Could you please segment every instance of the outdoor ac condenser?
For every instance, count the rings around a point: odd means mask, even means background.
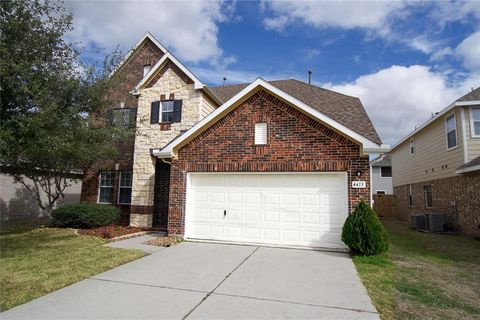
[[[446,219],[445,214],[439,213],[428,213],[426,214],[427,220],[426,218],[427,225],[427,229],[431,231],[440,232],[446,231]]]
[[[411,224],[411,228],[416,229],[425,229],[426,225],[426,219],[424,214],[411,214],[410,217]]]

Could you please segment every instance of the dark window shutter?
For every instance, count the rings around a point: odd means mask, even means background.
[[[150,124],[159,123],[159,117],[160,101],[155,101],[151,103],[151,119]]]
[[[182,100],[175,100],[174,103],[174,109],[173,122],[181,122],[182,104]]]
[[[136,126],[136,122],[137,108],[132,108],[128,111],[130,111],[129,120],[129,125],[132,129],[133,128]]]

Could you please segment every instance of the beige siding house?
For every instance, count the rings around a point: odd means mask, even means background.
[[[425,212],[438,212],[446,214],[448,227],[469,234],[480,234],[480,167],[476,165],[480,156],[480,88],[477,88],[451,104],[393,146],[390,153],[392,161],[392,182],[402,217],[407,219],[409,214]]]

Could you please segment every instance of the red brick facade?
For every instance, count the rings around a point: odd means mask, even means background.
[[[121,78],[110,97],[113,103],[112,108],[120,108],[120,103],[123,102],[125,108],[137,108],[137,100],[129,93],[143,77],[144,65],[150,64],[152,66],[162,57],[163,53],[150,39],[147,38],[136,50],[118,71],[116,75]],[[81,201],[96,203],[98,196],[99,171],[116,171],[114,189],[113,199],[116,202],[112,204],[116,206],[122,211],[122,223],[129,224],[130,205],[118,205],[115,200],[118,199],[118,187],[119,171],[132,171],[133,165],[134,137],[130,141],[126,141],[117,145],[118,153],[116,159],[95,163],[91,167],[84,169],[84,176],[82,182],[82,186]],[[120,170],[116,170],[116,163]]]
[[[348,186],[354,180],[367,181],[367,189],[353,189],[349,187],[349,208],[350,212],[360,199],[368,201],[370,196],[369,161],[368,156],[360,156],[359,146],[268,93],[264,91],[259,91],[179,150],[177,159],[172,162],[170,182],[168,228],[169,234],[184,234],[186,178],[188,172],[307,172],[348,171]],[[266,122],[268,127],[268,145],[259,147],[254,145],[254,123]]]
[[[408,207],[408,185],[398,186],[394,187],[394,194],[396,195],[398,212],[402,220],[409,220],[410,214],[417,213],[437,212],[446,214],[447,224],[453,230],[457,229],[457,224],[459,232],[469,235],[480,236],[480,199],[479,195],[480,185],[480,173],[471,173],[447,178],[412,184],[412,197],[413,203],[412,207]],[[425,201],[424,186],[432,185],[432,208],[425,208]]]

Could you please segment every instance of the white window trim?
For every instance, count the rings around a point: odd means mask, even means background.
[[[379,195],[386,195],[387,194],[386,191],[387,190],[375,190],[375,194],[377,194],[377,196],[379,191],[381,192],[385,192],[384,193]]]
[[[131,200],[130,203],[124,203],[120,202],[120,190],[123,188],[130,188],[132,191],[133,187],[133,173],[134,172],[126,170],[128,171],[120,171],[118,183],[118,187],[117,204],[124,205],[131,205]],[[131,172],[132,174],[132,184],[130,187],[122,186],[121,185],[121,177],[123,172]]]
[[[267,123],[263,122],[259,122],[261,123],[255,123],[254,134],[254,143],[255,145],[264,146],[268,144],[268,127]],[[262,140],[264,137],[264,141],[257,141],[257,128],[260,129],[259,127],[264,127],[265,131],[265,136],[259,137],[259,140]]]
[[[433,207],[433,189],[431,185],[425,185],[424,188],[425,208],[428,209],[432,209]],[[430,187],[431,191],[432,202],[432,206],[428,206],[427,193],[426,188],[429,187]]]
[[[473,110],[476,109],[480,110],[480,107],[471,107],[469,110],[470,120],[470,124],[471,138],[480,138],[480,133],[476,135],[475,133],[474,122],[475,122],[473,118]]]
[[[388,176],[383,176],[382,173],[382,168],[384,167],[379,167],[380,169],[380,178],[391,179],[393,175],[393,171],[391,168],[391,171],[392,175],[387,177]],[[381,189],[380,191],[382,191]]]
[[[174,114],[175,102],[175,100],[162,100],[164,101],[160,101],[159,116],[159,123],[173,123],[173,121],[169,122],[166,122],[162,121],[163,117],[162,116],[164,112],[166,113],[170,113]],[[172,110],[170,111],[163,111],[163,103],[166,102],[171,102],[169,101],[173,102]]]
[[[416,153],[416,144],[415,139],[411,139],[410,142],[409,147],[409,151],[410,155],[415,155]],[[412,150],[412,142],[413,144],[413,153]]]
[[[445,122],[444,120],[445,128],[445,135],[447,151],[453,150],[457,148],[458,148],[458,130],[457,125],[455,112],[453,112],[445,116]],[[448,148],[448,135],[447,120],[453,116],[453,118],[455,126],[455,133],[456,145],[453,147]]]
[[[100,202],[100,198],[101,182],[101,173],[104,172],[112,172],[114,171],[106,170],[102,170],[99,175],[98,177],[97,200],[97,204],[113,204],[113,202]],[[109,188],[115,189],[114,188],[114,186],[110,187]]]

